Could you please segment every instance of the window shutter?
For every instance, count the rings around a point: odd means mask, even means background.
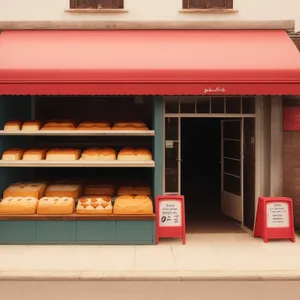
[[[209,0],[209,3],[208,8],[226,8],[226,0]]]
[[[207,7],[208,0],[189,0],[189,7],[187,8],[194,9],[206,9]]]
[[[117,8],[121,8],[120,9],[124,8],[124,0],[118,0],[117,3],[118,1],[117,6]]]
[[[226,4],[226,8],[231,9],[233,9],[233,0],[228,0],[226,1],[227,3]]]
[[[103,8],[123,8],[124,4],[124,0],[70,0],[70,8],[76,9],[77,8],[98,8],[100,4]]]

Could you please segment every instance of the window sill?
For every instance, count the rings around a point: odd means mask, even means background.
[[[238,10],[234,9],[183,9],[178,12],[183,13],[191,13],[208,14],[227,14],[238,13]]]
[[[128,13],[128,10],[122,9],[68,9],[64,11],[70,13],[97,13],[95,14],[102,13]]]

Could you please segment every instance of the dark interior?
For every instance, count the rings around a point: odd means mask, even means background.
[[[102,96],[97,97],[87,96],[74,97],[56,96],[36,97],[35,103],[33,119],[45,121],[56,119],[72,119],[78,123],[84,121],[101,120],[108,121],[112,124],[119,121],[123,122],[132,121],[141,121],[146,123],[149,129],[153,129],[153,102],[151,98],[147,97],[140,99],[131,96],[125,97]],[[153,172],[152,168],[47,168],[42,167],[40,168],[7,168],[5,179],[0,180],[0,191],[4,189],[13,182],[28,180],[30,181],[39,180],[80,179],[99,180],[105,183],[110,183],[116,186],[137,184],[153,186]],[[120,136],[118,137],[110,136],[11,136],[8,138],[4,138],[2,144],[3,150],[20,147],[25,149],[30,148],[43,148],[47,149],[56,148],[75,148],[83,150],[92,147],[111,147],[118,151],[127,146],[147,148],[153,152],[153,137],[149,136]],[[18,103],[13,114],[5,117],[11,119],[21,119],[22,112]],[[31,114],[31,106],[28,110]],[[24,105],[21,99],[19,102]],[[4,110],[0,113],[4,114]]]
[[[181,139],[182,143],[181,148],[182,165],[181,170],[181,189],[182,193],[185,197],[185,201],[187,228],[188,232],[224,232],[231,231],[238,232],[241,230],[237,222],[221,214],[221,119],[217,118],[183,118],[181,121]]]

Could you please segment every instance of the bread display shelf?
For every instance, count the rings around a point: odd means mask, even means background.
[[[35,214],[29,215],[0,215],[0,219],[1,221],[6,220],[155,220],[156,216],[155,214],[147,215],[112,215],[114,214],[106,215],[91,215],[79,214],[73,213],[75,214],[65,215],[39,215]]]
[[[151,130],[127,130],[129,131],[121,130],[102,130],[104,131],[98,130],[51,130],[43,131],[45,130],[27,132],[29,131],[8,131],[0,130],[0,136],[56,136],[153,136],[155,135],[155,131]]]
[[[86,161],[82,160],[68,161],[49,161],[45,160],[35,161],[25,161],[21,160],[11,161],[4,161],[0,160],[0,167],[129,167],[127,168],[134,167],[147,167],[152,168],[156,165],[154,161],[121,161],[117,160],[113,161]]]

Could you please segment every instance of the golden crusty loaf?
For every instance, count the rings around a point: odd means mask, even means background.
[[[39,200],[37,207],[37,214],[44,215],[61,215],[70,214],[74,213],[75,206],[75,202],[73,198],[67,197],[43,197],[43,198]]]
[[[81,154],[81,150],[77,149],[63,149],[55,148],[57,149],[52,149],[47,152],[46,156],[46,160],[57,161],[72,161],[77,160],[79,159]]]
[[[150,196],[151,194],[151,188],[148,186],[121,186],[118,190],[117,194],[118,196],[125,195],[139,195]]]
[[[2,160],[6,161],[10,161],[21,160],[23,156],[24,151],[25,151],[24,149],[14,148],[13,149],[9,149],[3,152],[2,156]]]
[[[95,182],[90,182],[92,183],[87,183],[84,188],[84,195],[102,195],[113,196],[115,191],[115,189],[113,185],[99,183]]]
[[[4,128],[5,131],[16,131],[21,130],[21,129],[23,122],[21,121],[15,120],[11,120],[13,121],[9,121],[5,123]]]
[[[113,127],[121,127],[132,126],[138,128],[140,128],[147,127],[146,123],[142,122],[116,122]]]
[[[139,215],[143,214],[147,215],[149,214],[153,214],[153,204],[151,200],[148,196],[134,196],[129,195],[125,196],[120,196],[115,200],[113,213],[117,215]]]
[[[39,199],[43,197],[46,189],[47,187],[47,183],[41,182],[20,182],[18,183],[14,183],[4,190],[3,197],[3,198],[12,197],[31,197]]]
[[[46,156],[46,149],[29,149],[24,152],[22,159],[27,161],[31,161],[44,160]]]
[[[88,197],[83,197],[79,199],[77,206],[76,211],[79,214],[112,214],[112,209],[113,211],[112,205],[111,198],[105,197],[98,197],[100,196],[95,197],[87,196]],[[106,201],[109,200],[111,201]]]
[[[78,184],[53,184],[48,186],[45,192],[45,197],[67,197],[76,199],[80,197],[82,194],[82,186]]]
[[[76,122],[72,120],[62,120],[57,121],[53,120],[55,121],[50,121],[46,122],[44,126],[43,126],[41,130],[76,130]]]
[[[84,160],[92,160],[109,161],[116,160],[117,154],[116,150],[115,150],[111,148],[90,148],[83,151],[81,157]]]
[[[141,148],[135,149],[131,147],[126,147],[119,151],[117,159],[123,161],[147,161],[152,160],[152,154],[150,150]]]
[[[35,120],[33,121],[28,121],[24,122],[24,124],[22,126],[22,131],[29,132],[34,131],[38,131],[40,130],[42,126],[42,122],[40,121]]]
[[[111,126],[109,122],[102,121],[104,122],[98,121],[85,121],[87,122],[83,122],[78,125],[77,130],[111,130]]]
[[[112,128],[112,130],[118,130],[122,131],[127,130],[150,130],[144,122],[117,122],[117,124],[116,122]]]
[[[5,214],[10,215],[14,214],[15,215],[24,215],[35,214],[37,210],[38,199],[31,197],[5,197],[0,203],[0,214],[3,215]]]

